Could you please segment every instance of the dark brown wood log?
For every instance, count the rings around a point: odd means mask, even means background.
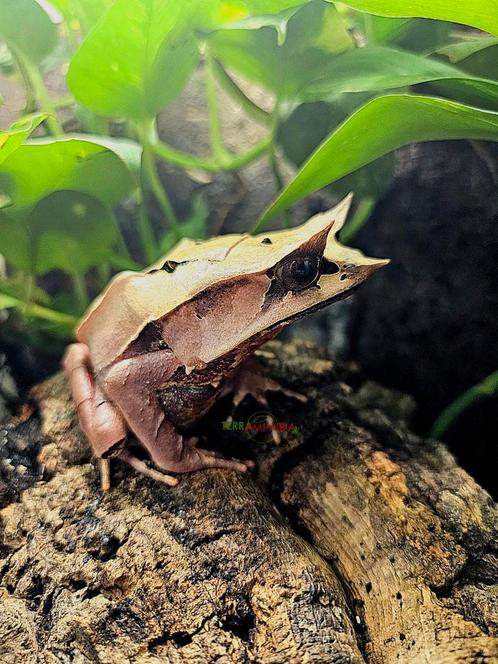
[[[63,376],[59,375],[34,389],[32,408],[0,431],[0,499],[3,505],[0,557],[0,660],[1,664],[78,662],[107,664],[176,662],[349,663],[498,662],[498,513],[491,499],[457,464],[442,444],[414,437],[406,426],[412,403],[407,398],[365,381],[355,366],[342,366],[322,356],[310,345],[272,343],[266,361],[268,372],[310,398],[303,406],[276,394],[270,404],[276,420],[297,425],[280,445],[253,441],[245,432],[222,430],[230,405],[222,402],[199,428],[211,444],[228,453],[256,457],[260,466],[253,476],[210,470],[188,476],[173,490],[136,475],[116,462],[113,491],[102,496],[87,444],[79,433]],[[249,402],[236,416],[245,422],[255,410]]]

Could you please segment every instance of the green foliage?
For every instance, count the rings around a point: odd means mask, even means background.
[[[359,10],[382,16],[393,17],[410,17],[414,16],[453,22],[471,26],[498,36],[498,5],[496,0],[460,0],[456,2],[452,0],[408,0],[404,2],[397,0],[347,0],[346,4]]]
[[[57,42],[57,35],[55,27],[39,4],[34,0],[3,0],[0,4],[0,38],[4,39],[10,49],[20,53],[34,64],[38,64],[54,49]]]
[[[140,120],[152,119],[183,87],[197,64],[199,57],[197,44],[193,31],[201,0],[190,0],[186,3],[175,0],[117,0],[83,43],[72,59],[68,75],[68,83],[76,98],[98,114]]]
[[[2,189],[11,200],[13,216],[21,216],[41,198],[57,190],[74,190],[92,195],[107,204],[114,205],[133,189],[135,183],[129,171],[116,153],[101,145],[85,140],[46,140],[42,139],[22,145],[3,163],[0,175],[0,182]]]
[[[498,0],[416,0],[351,0],[345,3],[314,0],[48,0],[64,19],[57,28],[36,0],[2,0],[0,7],[0,67],[3,75],[18,76],[26,92],[26,111],[11,128],[0,133],[0,252],[7,260],[8,276],[0,279],[0,309],[9,309],[10,320],[24,320],[31,341],[52,343],[55,335],[67,339],[92,295],[99,291],[116,269],[139,269],[157,258],[183,236],[206,237],[209,211],[201,194],[195,197],[189,215],[179,220],[160,179],[156,159],[189,171],[236,171],[259,158],[269,158],[280,193],[258,223],[261,229],[268,219],[316,189],[327,185],[336,197],[349,190],[357,191],[357,207],[353,222],[344,229],[344,237],[352,237],[392,181],[393,149],[410,141],[455,138],[498,140]],[[211,155],[187,154],[164,143],[156,133],[155,118],[177,97],[202,62],[211,136]],[[266,129],[265,137],[242,154],[233,154],[223,143],[219,114],[219,84]],[[55,101],[45,88],[44,74],[65,62],[70,97]],[[270,110],[259,108],[235,75],[269,91],[274,104]],[[282,184],[278,166],[282,153],[300,169],[287,187]],[[59,118],[68,118],[79,133],[65,133]],[[492,35],[456,28],[454,23],[476,27]],[[68,278],[53,281],[54,269]]]
[[[46,119],[46,114],[38,114],[20,120],[11,127],[8,131],[0,133],[0,165],[11,154],[16,151],[31,134],[38,125]]]
[[[468,97],[471,93],[475,100],[494,108],[498,108],[498,81],[475,78],[453,66],[401,50],[383,46],[366,47],[353,50],[338,56],[322,68],[321,72],[306,88],[301,97],[308,101],[327,100],[341,93],[386,90],[414,85],[422,83],[444,81],[450,83],[456,96]]]
[[[263,215],[259,223],[259,228],[270,218],[296,201],[387,153],[406,144],[417,141],[469,138],[498,141],[498,113],[473,108],[445,100],[422,96],[406,95],[388,95],[372,100],[353,114],[328,137],[310,157],[293,179]]]

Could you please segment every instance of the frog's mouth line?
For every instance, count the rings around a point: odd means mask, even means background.
[[[328,299],[322,301],[302,311],[292,315],[272,325],[269,329],[275,329],[275,328],[283,325],[287,325],[295,321],[305,317],[330,305],[337,302],[348,298],[355,293],[357,289],[361,286],[363,282],[361,282]]]

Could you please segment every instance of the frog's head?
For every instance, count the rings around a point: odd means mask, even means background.
[[[244,345],[251,339],[262,342],[284,326],[295,320],[349,295],[375,271],[390,261],[366,257],[360,251],[341,245],[336,238],[346,219],[351,200],[349,196],[335,208],[315,216],[302,225],[293,229],[269,232],[254,236],[223,236],[199,245],[198,254],[194,256],[193,247],[180,246],[168,256],[170,267],[177,265],[178,278],[183,271],[198,269],[199,281],[206,287],[198,288],[196,295],[170,313],[164,320],[164,337],[175,353],[188,366],[199,366]]]

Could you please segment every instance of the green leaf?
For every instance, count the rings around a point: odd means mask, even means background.
[[[360,100],[366,101],[366,94],[358,95],[339,95],[332,103],[318,102],[299,105],[280,125],[278,131],[278,141],[284,152],[286,158],[298,166],[302,165],[310,155],[333,129],[358,107]],[[333,193],[337,196],[346,196],[349,192],[354,191],[357,200],[368,198],[374,200],[379,199],[385,192],[391,184],[393,175],[393,154],[387,154],[368,165],[336,181],[331,187]]]
[[[278,38],[278,45],[282,45],[285,41],[288,23],[291,17],[300,9],[296,6],[276,14],[266,14],[247,17],[234,22],[223,25],[223,30],[232,30],[236,29],[243,30],[258,30],[264,27],[272,27],[276,30]]]
[[[39,124],[44,121],[47,115],[43,113],[39,113],[20,120],[12,125],[9,130],[0,133],[0,164],[24,142]]]
[[[86,141],[90,141],[94,144],[102,146],[108,149],[118,156],[126,165],[131,172],[138,180],[141,170],[142,146],[134,140],[123,138],[93,134],[87,134],[69,133],[64,135],[66,139],[73,139]]]
[[[327,100],[342,92],[354,92],[375,91],[403,87],[433,81],[449,81],[457,94],[460,89],[466,101],[472,93],[473,99],[480,99],[496,108],[498,104],[498,82],[485,79],[475,78],[452,66],[439,61],[397,49],[379,46],[355,49],[338,56],[325,65],[318,78],[308,84],[300,96],[309,101]]]
[[[71,28],[81,28],[85,34],[96,24],[113,3],[114,0],[49,0],[50,4],[62,15]]]
[[[19,51],[34,64],[38,63],[53,50],[57,42],[56,28],[40,5],[34,0],[0,0],[0,38],[4,39],[10,48],[14,51]]]
[[[464,58],[459,61],[458,65],[459,69],[473,76],[490,78],[494,79],[498,79],[498,43],[490,43],[486,47],[475,50]]]
[[[285,14],[282,20],[286,19],[286,38],[284,44],[280,42],[274,27],[266,26],[255,30],[229,29],[219,30],[209,38],[209,46],[211,53],[227,66],[237,71],[250,80],[260,84],[277,95],[280,100],[296,98],[300,89],[323,68],[327,65],[332,53],[349,48],[351,44],[339,14],[320,0],[314,0],[290,15]]]
[[[180,92],[198,62],[199,54],[193,30],[201,19],[197,14],[201,7],[201,0],[190,0],[186,3],[175,0],[117,0],[86,38],[72,60],[68,74],[68,84],[77,99],[97,113],[113,117],[122,117],[142,121],[152,118]]]
[[[59,191],[51,194],[40,201],[32,210],[27,221],[30,232],[30,242],[34,243],[32,268],[35,273],[43,274],[54,268],[59,268],[68,272],[84,273],[91,267],[107,260],[111,252],[116,236],[116,226],[110,209],[88,194],[72,191]]]
[[[482,37],[471,39],[467,39],[439,48],[435,51],[436,54],[446,56],[453,65],[489,47],[498,45],[498,38],[483,36]]]
[[[126,195],[135,189],[136,184],[132,175],[123,162],[115,153],[103,146],[85,140],[63,139],[59,140],[41,139],[20,146],[0,167],[0,187],[10,198],[13,204],[9,214],[17,216],[21,215],[39,200],[55,190],[74,190],[91,195],[111,206],[117,203]]]
[[[279,13],[286,10],[307,4],[310,0],[245,0],[244,4],[246,5],[251,14],[256,15]]]
[[[375,44],[391,44],[403,34],[409,27],[412,22],[412,19],[406,18],[403,19],[389,18],[378,16],[369,16],[370,24],[370,37],[373,37]]]
[[[54,268],[59,268],[69,273],[83,273],[91,267],[105,261],[110,255],[116,236],[115,222],[109,209],[96,199],[89,195],[73,191],[59,191],[48,195],[37,204],[23,220],[14,219],[5,212],[0,212],[0,251],[10,264],[31,274],[44,274]]]
[[[393,17],[419,17],[453,22],[475,27],[498,36],[498,4],[497,0],[446,0],[407,0],[403,2],[396,0],[346,0],[345,4],[362,11],[382,16]]]
[[[411,142],[466,138],[498,141],[498,113],[479,109],[437,98],[407,95],[387,95],[372,100],[352,115],[331,134],[316,150],[291,181],[264,213],[255,230],[260,228],[266,221],[307,195],[341,178],[383,155]]]

